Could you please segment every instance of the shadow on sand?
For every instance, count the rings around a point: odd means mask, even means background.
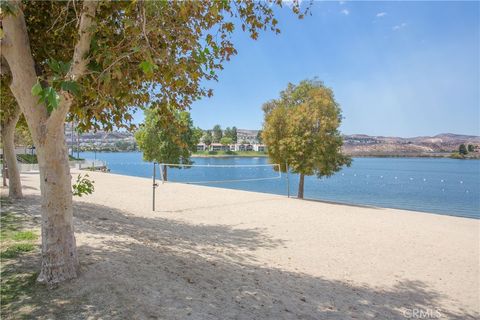
[[[255,260],[255,250],[268,250],[282,245],[283,241],[267,237],[261,229],[236,229],[222,225],[194,225],[176,220],[138,217],[113,208],[80,202],[75,202],[75,221],[78,237],[89,238],[88,245],[80,244],[78,250],[82,265],[80,278],[50,290],[37,284],[35,291],[4,307],[2,313],[6,318],[67,319],[287,319],[405,319],[413,309],[434,312],[440,305],[443,295],[430,289],[425,283],[418,281],[401,281],[394,287],[380,289],[288,271],[262,264]],[[441,319],[474,319],[479,316],[460,309],[454,312],[440,309]],[[39,260],[39,253],[23,257],[14,267],[36,271]],[[19,203],[32,215],[38,215],[38,197],[29,197]]]

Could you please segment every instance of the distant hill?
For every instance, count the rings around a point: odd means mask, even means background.
[[[371,136],[360,134],[344,135],[344,152],[353,156],[442,156],[457,151],[460,144],[471,144],[478,147],[480,146],[480,137],[478,136],[451,134],[452,133],[444,133],[433,136],[424,136],[408,138],[396,137]],[[475,154],[479,155],[478,148]]]
[[[460,144],[471,144],[478,147],[476,151],[469,156],[480,157],[480,136],[463,135],[448,133],[443,133],[433,136],[423,136],[407,138],[397,137],[372,136],[361,134],[344,135],[344,144],[343,149],[345,153],[354,156],[448,156],[453,152],[458,150]],[[78,140],[81,146],[89,146],[93,144],[100,147],[112,147],[122,142],[127,143],[134,144],[134,138],[132,133],[115,131],[111,132],[100,131],[81,134]],[[247,141],[251,143],[258,143],[256,138],[259,130],[241,129],[237,129],[238,141]],[[66,127],[66,139],[68,144],[71,144],[70,128]],[[75,135],[73,143],[77,143]]]

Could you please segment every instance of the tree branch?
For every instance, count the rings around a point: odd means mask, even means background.
[[[80,38],[75,47],[74,51],[73,62],[70,70],[67,76],[72,80],[77,80],[84,74],[89,60],[87,56],[88,52],[90,49],[90,45],[93,34],[93,28],[95,27],[95,23],[94,19],[98,2],[96,1],[85,1],[83,5],[83,11],[80,19],[79,34]]]
[[[16,9],[14,14],[8,14],[3,17],[2,25],[5,35],[2,41],[1,54],[8,64],[12,77],[10,88],[17,101],[19,106],[29,122],[30,123],[41,123],[47,116],[46,108],[40,108],[36,97],[33,97],[30,91],[33,86],[37,81],[35,66],[30,47],[30,43],[24,16],[21,6],[20,1],[9,1]],[[36,136],[36,132],[32,132],[32,136]],[[8,45],[3,44],[8,43]]]
[[[69,71],[66,77],[74,81],[75,81],[85,74],[87,63],[88,65],[89,60],[87,56],[90,49],[90,45],[93,34],[93,30],[95,26],[95,20],[94,20],[98,3],[97,1],[84,1],[83,6],[78,33],[80,37],[74,49],[73,62]],[[64,121],[67,114],[73,101],[73,97],[68,91],[61,91],[61,102],[57,109],[52,112],[47,122],[47,126],[51,125],[55,126]]]

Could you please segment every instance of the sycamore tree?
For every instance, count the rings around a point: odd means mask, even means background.
[[[189,112],[174,109],[169,111],[173,114],[167,118],[164,113],[159,113],[156,109],[145,111],[145,121],[135,133],[135,138],[139,148],[143,153],[143,158],[145,161],[168,164],[191,164],[191,154],[196,151],[196,147],[200,139],[201,133],[194,126]],[[167,166],[163,164],[163,180],[168,181]],[[164,121],[166,117],[169,121]]]
[[[342,153],[341,148],[343,144],[343,139],[338,129],[342,120],[341,110],[334,98],[333,91],[324,86],[322,82],[315,80],[304,80],[297,85],[289,84],[287,88],[281,92],[279,99],[270,101],[263,106],[265,118],[262,134],[263,141],[267,146],[268,154],[272,162],[279,163],[281,171],[286,171],[288,167],[293,172],[299,174],[298,198],[303,199],[304,195],[304,179],[306,175],[315,175],[319,178],[331,176],[345,165],[349,166],[351,162],[350,158]]]
[[[15,152],[15,137],[16,127],[21,115],[21,111],[17,103],[8,88],[7,81],[7,75],[1,77],[2,78],[0,90],[0,102],[1,106],[0,111],[1,136],[3,152],[3,159],[8,169],[8,179],[9,197],[13,199],[23,198],[22,193],[20,175],[17,163],[17,160]]]
[[[10,80],[8,86],[26,120],[36,148],[40,172],[42,227],[42,262],[38,281],[52,284],[76,277],[79,265],[74,235],[71,178],[63,127],[65,120],[75,120],[82,131],[92,128],[111,129],[115,126],[131,128],[132,113],[135,107],[154,108],[161,113],[166,106],[180,110],[188,108],[194,100],[213,95],[211,90],[203,86],[207,80],[215,80],[225,61],[237,53],[230,37],[237,25],[255,40],[263,29],[279,33],[271,2],[239,1],[26,1],[1,1],[1,57],[8,67]],[[294,2],[291,10],[301,18],[305,15]],[[274,0],[273,4],[281,6],[282,0]]]

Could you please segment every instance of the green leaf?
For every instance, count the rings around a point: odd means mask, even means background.
[[[78,83],[74,81],[62,81],[60,86],[62,90],[71,92],[73,94],[77,96],[79,95],[80,91],[80,87]]]
[[[47,63],[52,70],[56,75],[66,75],[70,68],[70,64],[68,61],[67,63],[53,59],[49,59],[47,62]]]
[[[0,39],[3,39],[4,37],[4,32],[2,28],[0,28]]]
[[[11,14],[14,16],[16,16],[17,12],[17,8],[12,4],[6,1],[1,1],[0,4],[0,12],[2,15],[6,15]]]
[[[47,110],[50,112],[57,108],[60,102],[60,97],[57,93],[54,88],[50,87],[47,90],[46,98],[47,106]]]
[[[154,70],[158,69],[158,66],[155,64],[151,62],[147,61],[142,61],[139,66],[145,74],[149,75],[153,74]]]
[[[54,73],[60,73],[60,67],[59,62],[53,59],[48,59],[47,62],[48,66],[51,68]]]
[[[37,83],[32,87],[31,92],[33,96],[40,96],[43,90],[43,89],[40,83],[37,80]]]

